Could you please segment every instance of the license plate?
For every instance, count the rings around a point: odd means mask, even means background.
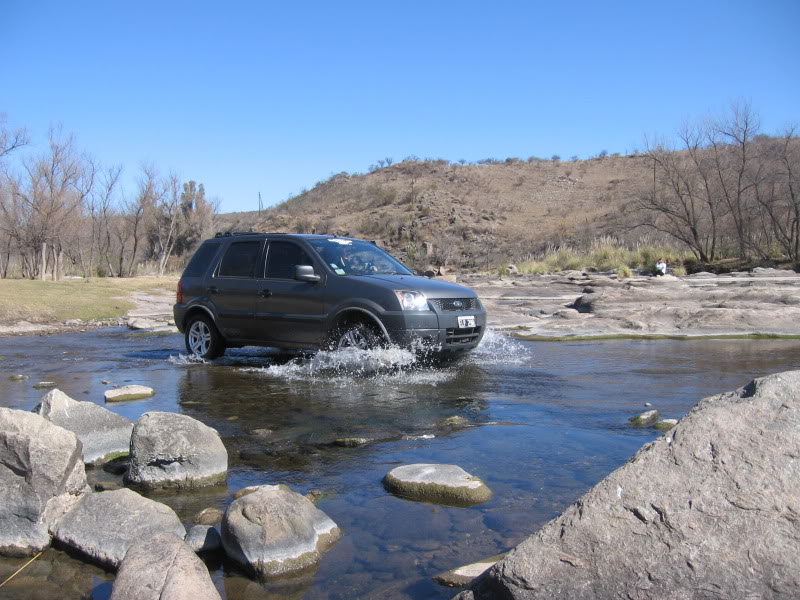
[[[476,325],[475,320],[475,316],[458,316],[458,328],[474,328]]]

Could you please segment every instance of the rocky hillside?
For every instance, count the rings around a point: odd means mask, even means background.
[[[451,164],[443,160],[429,161],[409,160],[381,168],[363,176],[341,173],[265,212],[260,219],[255,212],[223,215],[224,228],[263,231],[333,233],[375,239],[412,264],[446,265],[466,269],[525,259],[551,245],[584,245],[595,237],[608,234],[620,235],[625,204],[647,188],[652,176],[652,162],[641,154],[573,161],[515,160],[482,164]]]

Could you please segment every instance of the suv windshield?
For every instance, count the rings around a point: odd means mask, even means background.
[[[411,271],[383,250],[370,243],[363,241],[339,238],[325,238],[308,240],[318,253],[324,262],[338,275],[357,275],[388,274],[413,275]]]

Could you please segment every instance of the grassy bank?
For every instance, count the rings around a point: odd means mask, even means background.
[[[135,303],[123,299],[137,292],[149,293],[166,291],[174,292],[178,278],[166,277],[137,277],[133,278],[105,278],[73,279],[58,281],[16,280],[0,280],[0,324],[12,324],[22,320],[34,323],[50,323],[73,319],[89,320],[121,317],[135,307]]]

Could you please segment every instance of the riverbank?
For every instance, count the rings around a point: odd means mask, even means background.
[[[124,324],[132,317],[150,318],[171,316],[177,277],[137,277],[133,278],[80,278],[55,281],[21,280],[0,280],[0,335],[48,334]]]

